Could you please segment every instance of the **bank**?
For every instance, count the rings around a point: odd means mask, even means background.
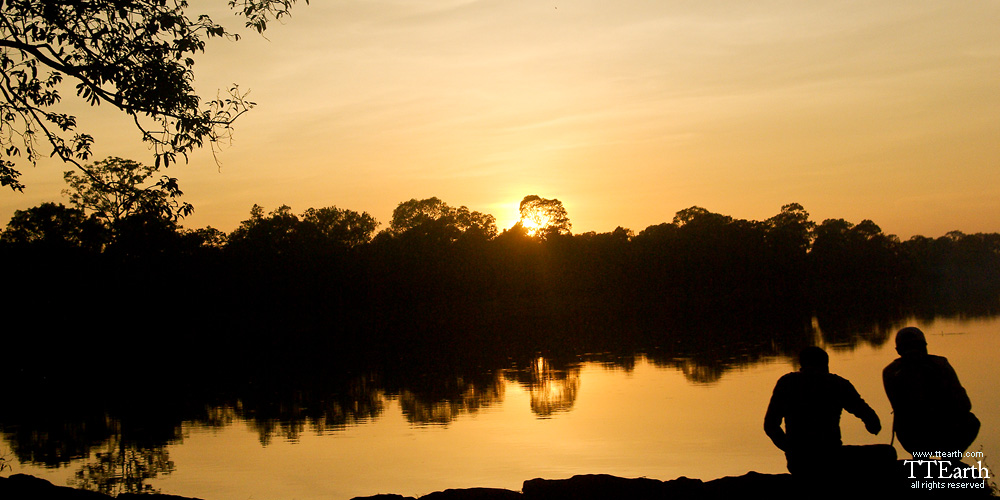
[[[868,470],[857,470],[840,476],[821,473],[807,481],[785,474],[763,474],[752,471],[740,476],[725,477],[706,481],[684,477],[668,480],[645,478],[626,478],[603,474],[579,475],[564,479],[532,479],[524,481],[521,491],[491,488],[448,489],[421,496],[419,500],[670,500],[694,499],[703,500],[765,497],[771,500],[809,498],[844,498],[855,494],[867,497],[880,496],[887,498],[991,498],[994,494],[995,480],[956,475],[952,478],[926,477],[921,473],[911,474],[913,468],[900,459],[894,474],[874,474]],[[23,474],[16,474],[9,477],[0,477],[0,500],[36,499],[69,500],[107,500],[112,497],[101,493],[54,485],[46,480]],[[185,497],[155,493],[134,494],[123,493],[113,497],[117,500],[227,500],[223,499]],[[389,492],[380,492],[370,496],[356,497],[350,500],[417,500],[409,497]]]

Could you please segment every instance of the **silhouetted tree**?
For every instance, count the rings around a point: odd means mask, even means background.
[[[460,228],[464,237],[482,240],[488,240],[494,238],[497,234],[497,228],[494,216],[476,211],[470,211],[466,206],[462,206],[455,210],[454,215],[456,225]]]
[[[957,231],[952,231],[939,238],[916,236],[901,244],[901,257],[907,270],[911,288],[922,297],[927,306],[944,312],[954,308],[960,303],[996,303],[988,298],[1000,294],[1000,233],[967,235]]]
[[[764,222],[766,230],[766,241],[769,252],[768,263],[772,278],[781,281],[778,286],[794,288],[806,278],[807,255],[811,246],[816,224],[809,220],[809,213],[799,203],[791,203],[781,207],[781,212]]]
[[[530,234],[544,238],[560,235],[570,235],[572,226],[567,213],[561,201],[557,199],[547,199],[534,195],[528,195],[523,198],[519,205],[520,218],[519,223],[528,230]]]
[[[394,210],[389,229],[393,234],[399,234],[426,223],[443,219],[451,216],[452,210],[445,202],[436,197],[421,200],[413,199],[399,204]]]
[[[848,289],[856,289],[874,293],[895,292],[901,278],[902,267],[899,257],[899,241],[895,236],[885,235],[873,221],[865,220],[855,225],[843,219],[826,219],[815,228],[815,237],[809,259],[817,290],[841,295]]]
[[[718,228],[732,221],[731,217],[711,212],[703,207],[693,206],[676,212],[672,222],[676,227],[682,227],[691,225],[713,227]]]
[[[289,206],[282,205],[265,216],[263,208],[255,204],[251,209],[250,218],[241,222],[240,226],[228,236],[227,246],[235,251],[260,255],[279,255],[305,257],[335,250],[352,248],[367,243],[378,224],[376,220],[367,213],[360,213],[335,207],[310,208],[303,212],[301,219],[293,213]]]
[[[87,217],[82,210],[66,207],[62,204],[45,203],[26,210],[16,210],[0,238],[5,244],[51,251],[78,249],[96,252],[101,251],[106,235],[105,226],[94,216]]]
[[[776,249],[783,257],[804,256],[810,248],[813,234],[816,224],[809,220],[809,213],[799,203],[792,203],[782,206],[779,214],[765,221],[768,231],[768,239],[772,247]]]
[[[127,258],[132,259],[152,257],[166,257],[172,259],[183,254],[186,249],[184,245],[185,239],[174,220],[161,217],[156,212],[139,212],[114,221],[110,226],[113,237],[106,248],[106,254],[119,258]]]
[[[182,233],[185,238],[189,240],[194,247],[201,248],[209,248],[219,250],[224,248],[228,241],[228,235],[220,230],[210,226],[192,230],[183,230]]]
[[[70,187],[62,192],[69,197],[71,203],[82,210],[92,213],[112,226],[120,220],[138,214],[149,214],[176,222],[179,219],[193,212],[193,206],[179,199],[184,194],[180,190],[176,179],[164,175],[154,182],[151,178],[157,171],[156,167],[146,166],[134,161],[115,157],[111,157],[84,167],[85,174],[72,171],[65,172],[64,177]]]
[[[675,254],[670,256],[675,261],[674,268],[681,282],[691,289],[722,289],[736,276],[740,275],[742,270],[731,268],[732,260],[742,254],[743,250],[733,231],[736,227],[732,217],[712,212],[702,207],[694,206],[677,212],[672,223],[677,226],[677,240],[674,248]]]
[[[288,205],[283,205],[272,211],[265,217],[263,207],[254,204],[250,212],[250,218],[241,222],[239,227],[229,234],[227,247],[234,250],[261,255],[280,255],[294,253],[299,251],[305,246],[299,235],[299,220]]]
[[[409,238],[446,243],[455,241],[464,236],[475,237],[482,239],[490,239],[496,236],[495,218],[491,215],[469,210],[465,205],[455,209],[436,197],[421,200],[413,199],[399,204],[393,212],[393,216],[387,234],[397,236],[407,234]]]
[[[239,38],[205,15],[189,16],[188,3],[156,0],[95,0],[87,1],[9,0],[0,6],[0,68],[4,77],[0,85],[0,149],[6,157],[0,158],[0,184],[21,191],[23,187],[13,158],[20,156],[32,164],[44,154],[37,143],[41,138],[51,147],[53,155],[86,171],[79,162],[89,159],[93,137],[77,130],[77,120],[62,107],[63,77],[68,78],[77,95],[89,106],[108,105],[132,119],[156,154],[155,165],[167,165],[207,141],[213,144],[227,137],[234,120],[253,106],[234,85],[227,97],[204,102],[194,91],[194,55],[205,50],[207,37]],[[246,17],[246,25],[262,33],[269,19],[284,17],[295,0],[229,0],[229,5]]]
[[[308,208],[302,215],[302,223],[312,225],[321,236],[322,244],[334,246],[352,248],[369,242],[379,223],[366,212],[360,213],[335,207],[326,207],[318,209]]]

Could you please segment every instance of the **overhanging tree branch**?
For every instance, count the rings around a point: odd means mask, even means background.
[[[227,97],[203,102],[192,87],[194,55],[205,50],[205,38],[218,37],[239,38],[205,16],[189,17],[186,0],[92,0],[86,1],[0,0],[0,71],[4,80],[0,116],[0,184],[23,190],[15,164],[23,145],[26,161],[34,164],[38,156],[33,131],[42,131],[55,156],[84,170],[79,161],[88,159],[93,138],[88,134],[76,132],[77,119],[56,109],[62,100],[57,85],[64,76],[76,81],[76,95],[92,106],[106,103],[132,118],[144,141],[152,143],[156,167],[165,166],[208,142],[213,145],[231,135],[233,122],[254,106],[234,84]],[[246,26],[262,34],[269,20],[285,17],[296,0],[229,0],[229,6],[246,17]],[[51,70],[48,77],[39,76],[40,66]]]

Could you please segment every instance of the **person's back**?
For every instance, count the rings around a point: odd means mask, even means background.
[[[798,475],[808,475],[830,471],[847,455],[857,458],[873,457],[877,462],[889,455],[889,462],[895,459],[894,452],[886,445],[887,450],[842,446],[840,419],[842,411],[846,410],[860,418],[870,433],[877,435],[881,428],[879,418],[872,408],[864,401],[850,382],[840,376],[829,373],[828,356],[820,347],[810,347],[803,350],[800,356],[801,371],[789,373],[781,377],[776,384],[764,418],[764,430],[778,448],[785,452],[789,471]],[[784,430],[780,426],[784,420]]]
[[[978,433],[980,423],[971,411],[971,402],[956,373],[946,358],[928,354],[924,335],[918,328],[908,327],[898,331],[896,338],[896,350],[901,355],[883,370],[883,380],[886,393],[894,412],[894,431],[902,446],[909,452],[949,452],[967,450]]]
[[[854,414],[867,418],[873,413],[854,388],[847,380],[837,375],[829,373],[792,372],[781,377],[777,383],[768,410],[772,424],[781,421],[776,418],[779,414],[784,417],[786,450],[817,449],[836,447],[842,444],[840,428],[841,411],[845,409]]]

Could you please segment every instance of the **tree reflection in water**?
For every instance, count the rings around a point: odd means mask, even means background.
[[[502,402],[504,398],[505,386],[500,375],[496,373],[487,384],[483,385],[465,381],[461,378],[455,380],[460,392],[452,396],[439,400],[428,399],[409,390],[403,390],[399,395],[399,401],[403,414],[409,423],[421,425],[434,424],[442,425],[450,423],[463,413],[475,413],[481,409]]]
[[[254,378],[250,383],[255,389],[243,391],[232,404],[233,414],[246,422],[249,428],[257,433],[262,446],[268,446],[276,436],[295,443],[307,429],[319,435],[340,430],[376,418],[384,412],[385,405],[383,391],[368,377],[355,377],[333,384],[325,380],[309,382],[308,374],[301,373],[288,380]]]
[[[157,491],[147,482],[163,474],[169,474],[175,470],[174,462],[170,460],[168,452],[164,446],[147,447],[139,446],[134,443],[127,443],[119,433],[102,446],[103,450],[94,452],[94,459],[84,465],[76,473],[70,485],[75,487],[99,492],[114,497],[122,493],[153,493]]]
[[[580,365],[576,364],[560,369],[554,367],[551,361],[543,357],[539,356],[532,361],[525,370],[517,372],[518,380],[529,392],[531,409],[533,413],[542,418],[547,418],[558,412],[569,411],[574,405],[580,385]]]
[[[277,438],[296,443],[304,433],[331,434],[382,417],[391,401],[396,401],[410,425],[447,425],[462,417],[503,403],[507,384],[516,383],[528,393],[532,413],[539,418],[551,418],[574,409],[581,387],[583,363],[599,363],[612,369],[631,371],[639,361],[682,372],[689,382],[713,385],[729,373],[764,361],[793,356],[805,345],[824,344],[839,350],[888,343],[894,330],[914,316],[912,311],[888,307],[875,301],[825,300],[813,311],[781,306],[778,314],[762,314],[732,308],[703,311],[691,306],[689,314],[650,314],[630,323],[615,315],[598,314],[575,321],[545,322],[533,326],[518,319],[516,328],[490,326],[480,330],[439,330],[448,342],[423,337],[419,330],[382,341],[386,351],[360,355],[353,350],[294,350],[294,361],[277,362],[273,352],[261,350],[253,364],[231,354],[240,364],[219,362],[205,371],[178,376],[173,386],[156,385],[157,397],[151,399],[147,380],[125,382],[114,391],[82,394],[72,385],[29,365],[16,373],[0,409],[0,433],[18,463],[56,468],[90,457],[87,463],[78,466],[72,485],[109,494],[149,492],[152,480],[175,471],[167,447],[183,440],[182,426],[222,428],[243,421],[265,447]],[[995,298],[982,314],[993,314]],[[617,321],[614,325],[600,322],[602,317]]]

